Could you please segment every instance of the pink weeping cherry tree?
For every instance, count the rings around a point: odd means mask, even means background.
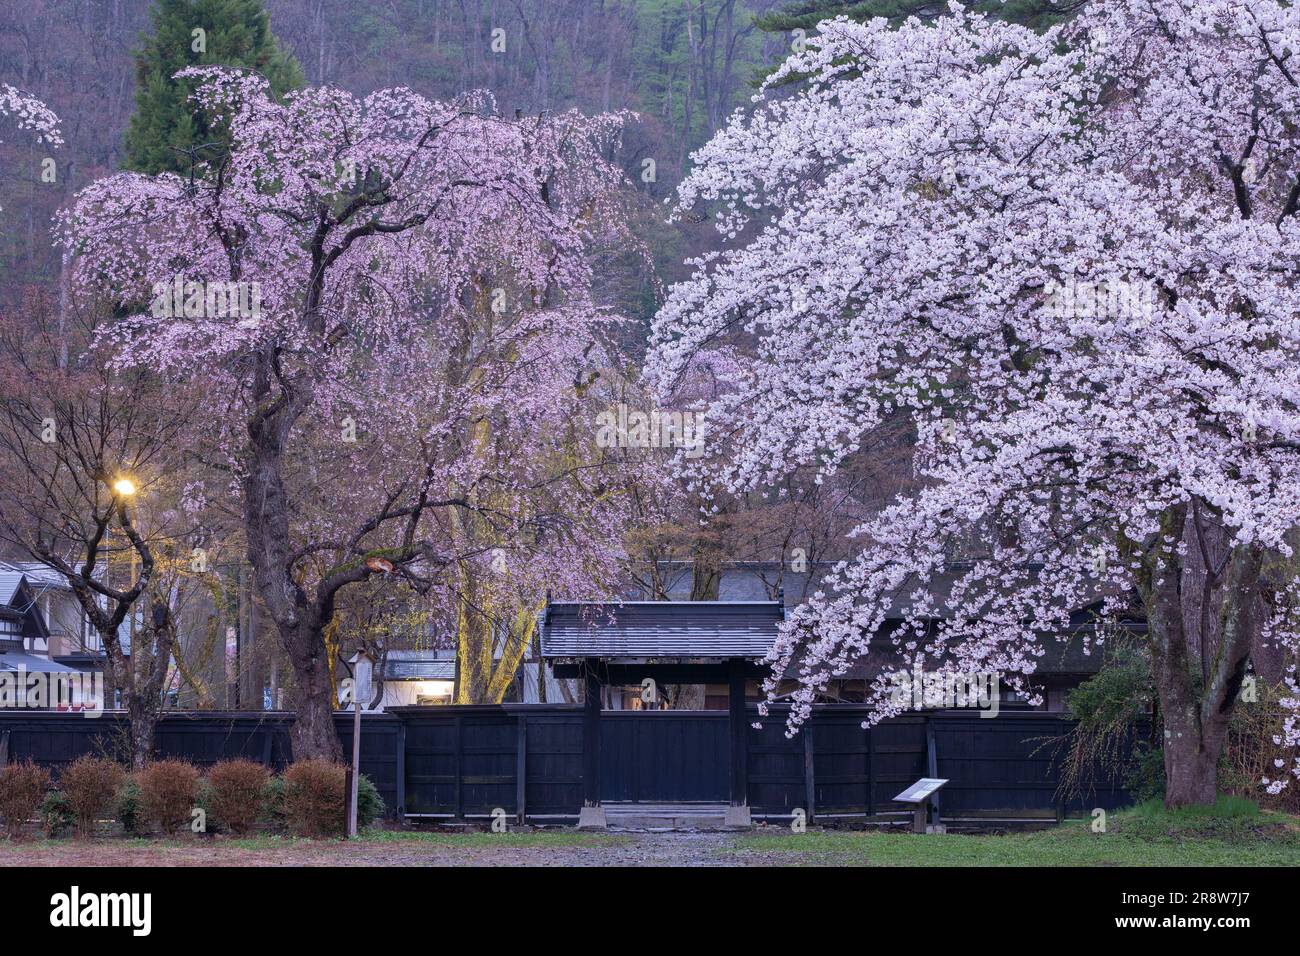
[[[1163,724],[1169,805],[1213,802],[1217,765],[1254,642],[1295,642],[1296,523],[1300,520],[1300,124],[1300,8],[1273,0],[1107,0],[1044,34],[969,14],[956,4],[934,24],[832,21],[766,85],[751,116],[738,116],[702,150],[680,191],[681,209],[710,208],[730,244],[672,291],[654,326],[650,374],[666,390],[699,350],[735,340],[747,356],[741,386],[709,411],[713,431],[733,434],[732,453],[700,477],[734,490],[769,485],[794,465],[815,464],[825,477],[871,449],[865,439],[885,417],[906,415],[916,432],[917,492],[904,495],[855,530],[861,546],[790,619],[771,655],[778,673],[797,672],[791,730],[806,718],[820,688],[862,658],[891,607],[905,619],[893,640],[914,662],[1028,678],[1076,609],[1099,602],[1102,618],[1142,609]],[[900,707],[876,684],[874,720]]]
[[[297,714],[293,743],[298,756],[337,756],[328,629],[345,588],[384,580],[432,596],[458,579],[526,573],[531,592],[595,589],[614,565],[618,505],[604,491],[584,430],[572,428],[593,368],[605,361],[604,329],[613,319],[593,295],[592,250],[608,242],[628,242],[621,206],[622,172],[608,160],[623,117],[571,114],[502,119],[484,95],[442,104],[398,88],[359,98],[329,87],[303,90],[278,103],[259,76],[197,67],[197,105],[231,135],[229,153],[196,176],[117,174],[84,188],[62,223],[79,294],[112,300],[117,318],[101,332],[120,360],[207,382],[211,445],[195,450],[196,465],[210,470],[188,490],[195,506],[226,494],[237,502],[255,585],[293,669]]]

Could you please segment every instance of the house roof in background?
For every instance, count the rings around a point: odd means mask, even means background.
[[[5,561],[0,563],[0,578],[10,574],[18,574],[26,577],[29,584],[34,588],[53,588],[69,590],[70,586],[65,576],[49,567],[38,562],[27,562]]]
[[[630,601],[619,603],[593,602],[549,602],[543,615],[542,656],[549,658],[659,659],[668,658],[764,658],[772,647],[784,615],[783,603],[775,601]]]
[[[383,680],[399,681],[404,680],[454,680],[456,672],[456,662],[452,660],[390,660],[384,662],[381,674]]]
[[[29,673],[37,672],[44,673],[82,673],[76,669],[46,658],[16,651],[0,653],[0,671],[8,672],[25,671]]]
[[[24,572],[13,570],[0,564],[0,605],[12,606],[18,589],[25,579]]]

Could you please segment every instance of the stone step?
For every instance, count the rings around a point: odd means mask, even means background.
[[[681,830],[685,829],[716,830],[728,828],[728,815],[729,805],[721,803],[612,803],[603,803],[607,827],[611,829],[660,830]]]

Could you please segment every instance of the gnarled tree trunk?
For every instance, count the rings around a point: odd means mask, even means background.
[[[1163,753],[1166,776],[1166,807],[1212,804],[1217,795],[1218,763],[1226,742],[1229,722],[1241,687],[1258,620],[1256,608],[1262,556],[1258,546],[1233,546],[1217,573],[1207,565],[1203,572],[1213,577],[1193,595],[1184,594],[1188,579],[1184,562],[1171,545],[1148,555],[1140,587],[1146,602],[1153,677],[1164,721]],[[1194,668],[1189,641],[1188,614],[1203,620],[1203,603],[1210,602],[1218,620],[1217,647],[1211,651],[1203,634],[1201,644],[1206,657]],[[1189,517],[1186,505],[1169,509],[1162,524],[1162,540],[1184,540],[1189,548],[1204,543]]]

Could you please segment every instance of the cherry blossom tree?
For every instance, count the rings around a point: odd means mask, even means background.
[[[8,117],[21,129],[36,133],[37,143],[50,143],[56,146],[62,144],[58,116],[37,98],[5,83],[0,83],[0,117]]]
[[[47,143],[57,148],[63,141],[59,129],[58,117],[41,100],[6,83],[0,83],[0,120],[7,120],[7,124],[29,133],[35,133],[36,143]]]
[[[278,104],[260,77],[214,68],[193,68],[198,105],[231,130],[230,154],[194,180],[123,173],[87,186],[63,222],[80,294],[111,294],[122,317],[103,333],[127,361],[209,382],[212,448],[207,460],[229,476],[225,488],[195,483],[195,499],[228,492],[238,497],[256,587],[293,668],[298,717],[293,730],[296,755],[337,755],[330,656],[324,636],[341,591],[360,582],[384,580],[427,592],[471,563],[525,554],[562,589],[577,588],[611,561],[592,499],[591,465],[569,425],[590,370],[604,363],[604,330],[614,319],[593,299],[590,250],[605,241],[630,241],[622,225],[621,173],[606,159],[623,117],[570,114],[501,118],[484,95],[441,104],[399,88],[359,98],[331,88],[302,89]]]
[[[933,24],[831,21],[773,77],[751,116],[738,116],[704,148],[680,192],[681,208],[710,207],[730,245],[675,288],[655,321],[651,377],[667,390],[696,352],[727,340],[745,345],[743,384],[709,411],[716,429],[735,433],[734,452],[699,478],[733,490],[770,483],[795,466],[813,463],[828,477],[856,455],[870,454],[870,430],[901,409],[914,422],[919,485],[856,529],[862,546],[789,621],[772,655],[777,673],[798,672],[791,729],[806,717],[819,690],[866,654],[891,605],[905,620],[892,639],[905,654],[929,665],[1029,677],[1074,610],[1099,602],[1104,617],[1141,604],[1164,726],[1168,804],[1213,802],[1217,764],[1254,640],[1294,642],[1293,533],[1300,517],[1300,289],[1298,79],[1300,9],[1274,0],[1108,0],[1043,33],[969,14],[956,4]],[[879,684],[874,719],[899,709]],[[770,89],[790,76],[809,78],[796,88]]]

